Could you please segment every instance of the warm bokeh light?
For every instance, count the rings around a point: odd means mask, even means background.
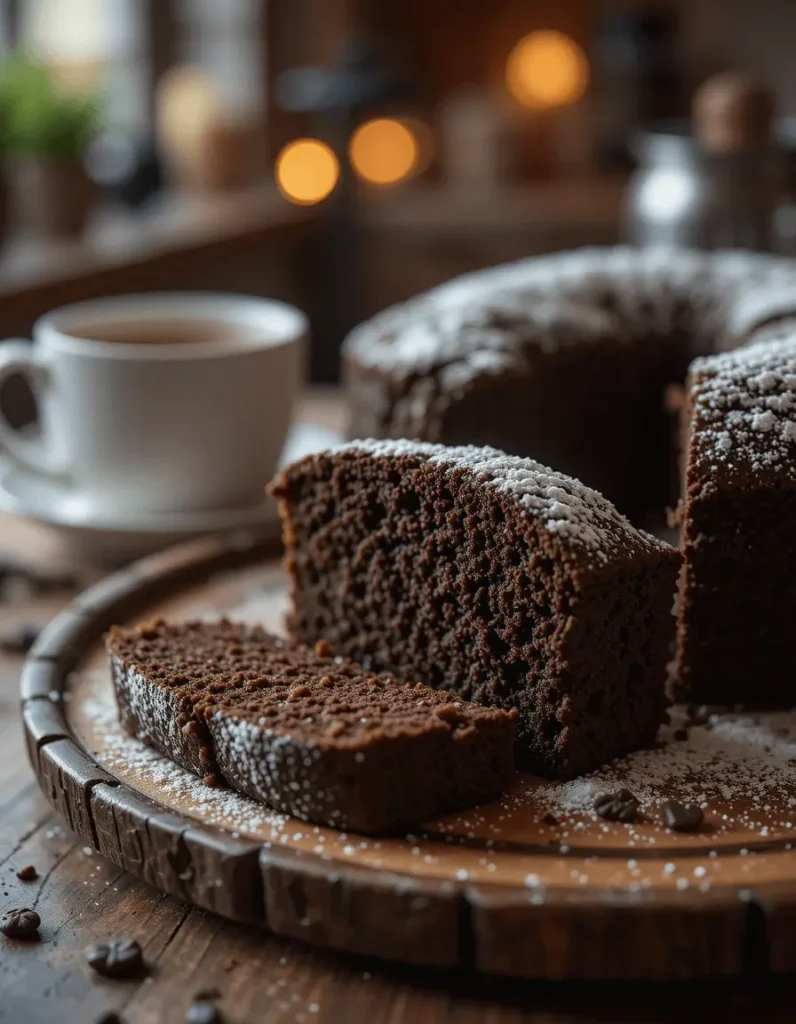
[[[584,51],[571,39],[556,30],[535,31],[519,41],[509,56],[506,69],[506,84],[511,95],[522,105],[534,109],[545,109],[564,105],[574,102],[584,94],[588,85],[589,75],[588,63]]]
[[[379,185],[391,185],[406,179],[418,167],[419,149],[416,137],[406,124],[394,119],[378,118],[367,122],[358,127],[351,138],[350,147],[351,164],[358,175],[369,183]]]
[[[285,146],[277,157],[275,169],[276,182],[283,195],[292,202],[301,205],[311,205],[321,202],[332,192],[338,181],[340,172],[338,160],[329,146],[317,139],[305,138],[295,140]]]

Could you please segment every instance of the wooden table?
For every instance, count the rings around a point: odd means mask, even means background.
[[[0,912],[12,906],[36,906],[43,919],[40,943],[31,945],[0,938],[0,1022],[91,1024],[113,1009],[129,1024],[178,1024],[197,991],[218,988],[224,1019],[231,1024],[285,1024],[289,1022],[359,1024],[449,1022],[457,1024],[535,1022],[739,1021],[765,1017],[766,1021],[793,1021],[794,985],[787,979],[765,978],[741,985],[730,981],[697,986],[581,985],[524,984],[486,978],[446,975],[336,955],[247,930],[168,898],[96,855],[67,830],[40,793],[26,759],[18,716],[17,692],[22,657],[0,655]],[[141,941],[151,971],[142,981],[107,981],[90,972],[82,952],[91,942],[127,935]],[[49,536],[31,525],[0,517],[0,552],[49,567],[60,564],[60,553]],[[68,594],[33,601],[24,599],[4,604],[3,630],[23,621],[43,622],[69,600]],[[313,396],[303,413],[332,426],[339,422],[339,402],[328,396]],[[31,884],[18,881],[15,872],[29,863],[37,868],[41,877]],[[85,584],[98,577],[96,568],[74,565]]]

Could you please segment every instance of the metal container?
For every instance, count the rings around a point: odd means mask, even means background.
[[[781,214],[788,201],[786,185],[786,153],[776,145],[760,149],[727,153],[706,153],[684,129],[643,132],[635,141],[634,151],[638,164],[628,186],[625,205],[624,236],[631,244],[693,247],[701,249],[736,248],[781,252],[793,252],[792,232]]]

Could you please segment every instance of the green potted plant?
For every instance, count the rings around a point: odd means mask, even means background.
[[[96,95],[79,95],[63,90],[48,67],[25,55],[17,55],[8,59],[0,69],[0,112],[5,111],[5,153],[12,163],[14,198],[23,225],[39,234],[49,236],[75,236],[82,231],[90,212],[94,196],[94,187],[84,168],[84,155],[97,130],[99,123],[99,104]]]

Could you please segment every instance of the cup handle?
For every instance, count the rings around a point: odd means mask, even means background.
[[[0,443],[5,449],[8,456],[19,465],[40,475],[65,477],[66,467],[59,464],[43,436],[28,437],[11,425],[0,407]],[[16,374],[23,375],[30,385],[39,409],[45,392],[52,384],[49,366],[39,353],[35,351],[33,344],[22,340],[8,340],[0,343],[0,391],[9,377]]]

